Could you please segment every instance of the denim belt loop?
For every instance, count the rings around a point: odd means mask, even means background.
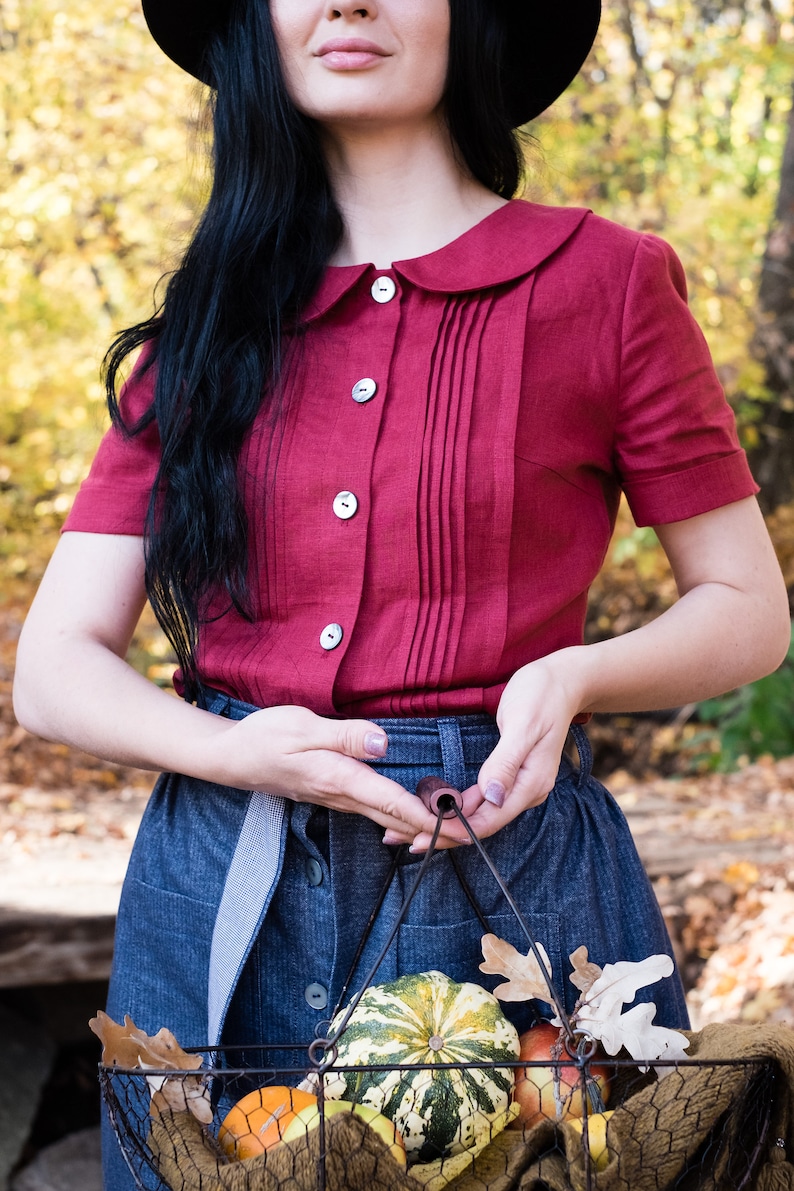
[[[444,717],[437,720],[444,773],[444,778],[449,784],[453,788],[461,791],[466,788],[466,770],[463,749],[463,743],[458,719],[451,717]]]
[[[575,743],[579,759],[579,773],[577,785],[579,789],[583,788],[592,774],[593,756],[592,749],[586,731],[582,725],[573,723],[570,727],[570,733]]]

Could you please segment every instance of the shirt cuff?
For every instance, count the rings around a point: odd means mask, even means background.
[[[671,473],[644,477],[636,477],[624,481],[623,489],[637,526],[661,525],[688,519],[758,493],[760,489],[753,479],[744,451],[740,449],[731,454]]]
[[[66,518],[61,532],[85,532],[118,535],[143,536],[150,495],[146,492],[137,492],[121,499],[119,488],[92,485],[78,491],[71,509]]]

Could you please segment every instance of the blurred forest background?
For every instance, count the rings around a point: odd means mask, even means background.
[[[5,656],[107,421],[98,369],[114,331],[149,314],[158,282],[179,259],[206,194],[206,95],[154,47],[135,0],[0,0],[0,138],[0,390],[0,617]],[[704,329],[764,493],[764,505],[790,588],[794,588],[794,138],[794,0],[609,0],[595,50],[571,91],[527,131],[527,196],[541,202],[587,205],[608,218],[661,234],[674,245],[688,273],[693,311]],[[794,754],[794,661],[765,682],[699,709],[684,709],[656,732],[649,752],[672,754],[679,769],[727,766],[746,756]],[[624,512],[608,568],[593,594],[590,639],[633,627],[670,603],[674,591],[651,531],[637,531]],[[135,643],[135,663],[163,684],[170,678],[169,652],[151,622],[144,622]]]

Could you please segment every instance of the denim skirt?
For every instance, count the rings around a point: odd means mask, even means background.
[[[397,919],[422,859],[381,843],[383,828],[366,818],[169,774],[160,777],[146,810],[133,851],[119,909],[108,1012],[118,1021],[127,1013],[149,1034],[166,1025],[183,1045],[278,1046],[265,1065],[306,1068],[308,1043],[323,1033],[337,1004],[359,990]],[[542,943],[551,960],[555,987],[570,1012],[576,999],[568,955],[583,944],[597,965],[672,952],[664,921],[621,810],[607,790],[591,776],[591,752],[583,729],[573,728],[579,765],[563,754],[555,787],[544,803],[524,812],[484,844],[536,941]],[[373,979],[380,984],[407,973],[438,969],[454,979],[493,988],[500,978],[482,974],[480,941],[485,927],[526,953],[526,937],[497,882],[474,846],[434,854],[405,916]],[[420,778],[434,774],[459,790],[471,785],[499,737],[493,718],[478,716],[376,720],[390,739],[385,759],[366,763],[414,793]],[[678,972],[636,996],[657,1003],[656,1024],[685,1029],[689,1022]],[[112,1191],[131,1191],[130,1174],[112,1142],[106,1149],[106,1186]],[[208,692],[208,710],[237,720],[257,709],[223,694]],[[504,1004],[519,1031],[531,1024],[538,1007]]]

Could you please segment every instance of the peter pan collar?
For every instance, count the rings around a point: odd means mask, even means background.
[[[372,277],[392,273],[418,287],[431,292],[462,293],[491,288],[517,279],[533,271],[569,239],[590,212],[583,208],[557,208],[530,203],[523,200],[511,200],[447,245],[432,253],[409,260],[394,262],[391,270],[377,270],[370,264],[328,267],[304,314],[302,322],[309,322],[323,315],[354,287],[365,274],[370,273]]]

